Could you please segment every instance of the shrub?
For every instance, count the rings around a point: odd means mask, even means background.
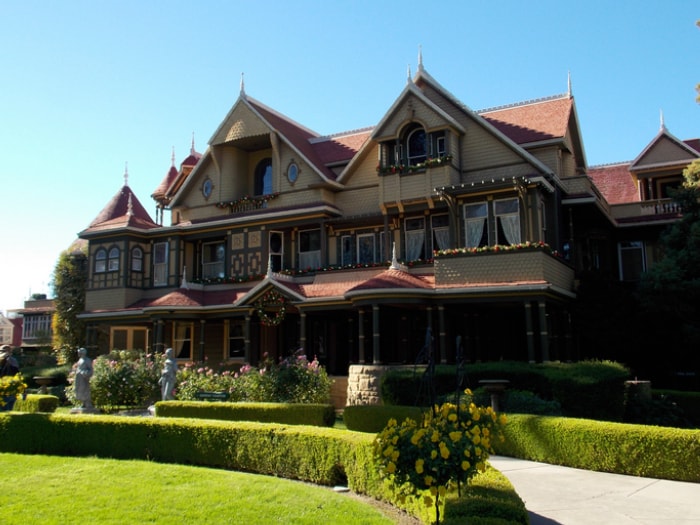
[[[358,405],[354,406],[346,406],[343,411],[343,419],[348,430],[371,433],[376,434],[386,427],[390,419],[394,419],[399,422],[401,422],[408,418],[417,421],[422,420],[424,409],[412,406],[384,405]]]
[[[100,407],[108,411],[121,407],[145,407],[159,399],[160,391],[158,384],[164,360],[163,354],[145,354],[137,351],[125,350],[114,350],[108,354],[97,357],[93,362],[93,375],[90,381],[92,402],[96,407]],[[66,395],[69,401],[75,405],[79,403],[75,397],[74,386],[75,366],[69,375],[69,385],[66,389]]]
[[[18,397],[12,410],[19,412],[54,412],[59,404],[59,398],[52,395],[29,394],[25,396]]]
[[[216,403],[201,401],[162,401],[155,404],[155,414],[159,417],[179,417],[236,421],[251,421],[298,425],[324,426],[331,427],[335,424],[335,411],[333,405],[323,404],[251,403],[232,403],[228,402]]]

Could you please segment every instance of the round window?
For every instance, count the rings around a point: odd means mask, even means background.
[[[287,175],[288,179],[290,183],[294,183],[297,180],[298,176],[298,167],[295,163],[291,163],[288,168]]]

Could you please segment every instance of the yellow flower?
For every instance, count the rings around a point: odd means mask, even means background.
[[[394,447],[393,447],[390,445],[384,449],[384,457],[388,458],[394,451]]]
[[[485,463],[483,462],[478,462],[476,465],[478,471],[483,473],[485,470]]]
[[[395,462],[398,460],[400,454],[401,453],[397,450],[392,453],[391,458],[392,461]]]
[[[450,451],[444,443],[445,442],[440,442],[440,454],[443,459],[448,459],[450,455]]]
[[[393,474],[396,470],[396,466],[393,462],[389,462],[388,466],[387,464],[387,469],[386,469],[388,473]]]
[[[455,413],[451,413],[450,415],[449,413],[448,420],[451,422],[455,422],[457,419],[457,415]]]
[[[452,441],[455,442],[459,441],[462,437],[462,432],[456,431],[454,431],[449,433],[449,436]]]
[[[479,445],[481,439],[479,435],[475,435],[472,437],[472,441],[475,445]]]
[[[438,442],[440,438],[440,435],[438,431],[436,429],[431,436],[431,441],[434,443]]]
[[[436,496],[438,493],[438,487],[434,486],[431,486],[430,491],[430,492],[432,496]]]
[[[437,455],[437,451],[434,449],[432,450],[431,451],[431,459],[436,459]]]
[[[462,470],[466,471],[469,469],[470,465],[470,464],[468,461],[464,460],[463,462],[462,460],[461,466]]]
[[[423,498],[424,505],[428,507],[432,507],[433,503],[432,497],[427,495]]]
[[[427,474],[424,478],[424,482],[426,486],[430,487],[435,479],[432,476],[428,475]]]
[[[424,470],[424,460],[422,459],[417,459],[415,463],[415,469],[418,474],[422,474]]]

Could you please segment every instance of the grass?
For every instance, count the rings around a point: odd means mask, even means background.
[[[176,524],[189,523],[226,524],[238,523],[261,524],[281,523],[288,524],[314,524],[323,523],[385,525],[394,522],[375,508],[331,489],[278,478],[191,466],[93,458],[71,458],[0,453],[0,493],[2,497],[0,508],[0,524],[118,524],[139,523]]]

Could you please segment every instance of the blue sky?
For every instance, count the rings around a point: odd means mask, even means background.
[[[2,85],[0,92],[0,173],[3,197],[0,209],[4,254],[0,261],[0,311],[19,308],[31,293],[51,293],[50,280],[57,259],[121,187],[127,164],[130,186],[153,217],[154,204],[150,196],[170,167],[173,147],[178,163],[188,155],[193,136],[200,153],[238,96],[242,72],[246,93],[323,135],[377,124],[404,87],[408,66],[415,73],[420,46],[426,70],[463,103],[475,110],[564,93],[570,71],[588,165],[633,159],[658,132],[661,110],[669,131],[681,139],[698,138],[700,110],[694,88],[700,80],[700,8],[692,1],[549,2],[445,0],[441,2],[378,0],[160,1],[4,0],[0,2]]]

